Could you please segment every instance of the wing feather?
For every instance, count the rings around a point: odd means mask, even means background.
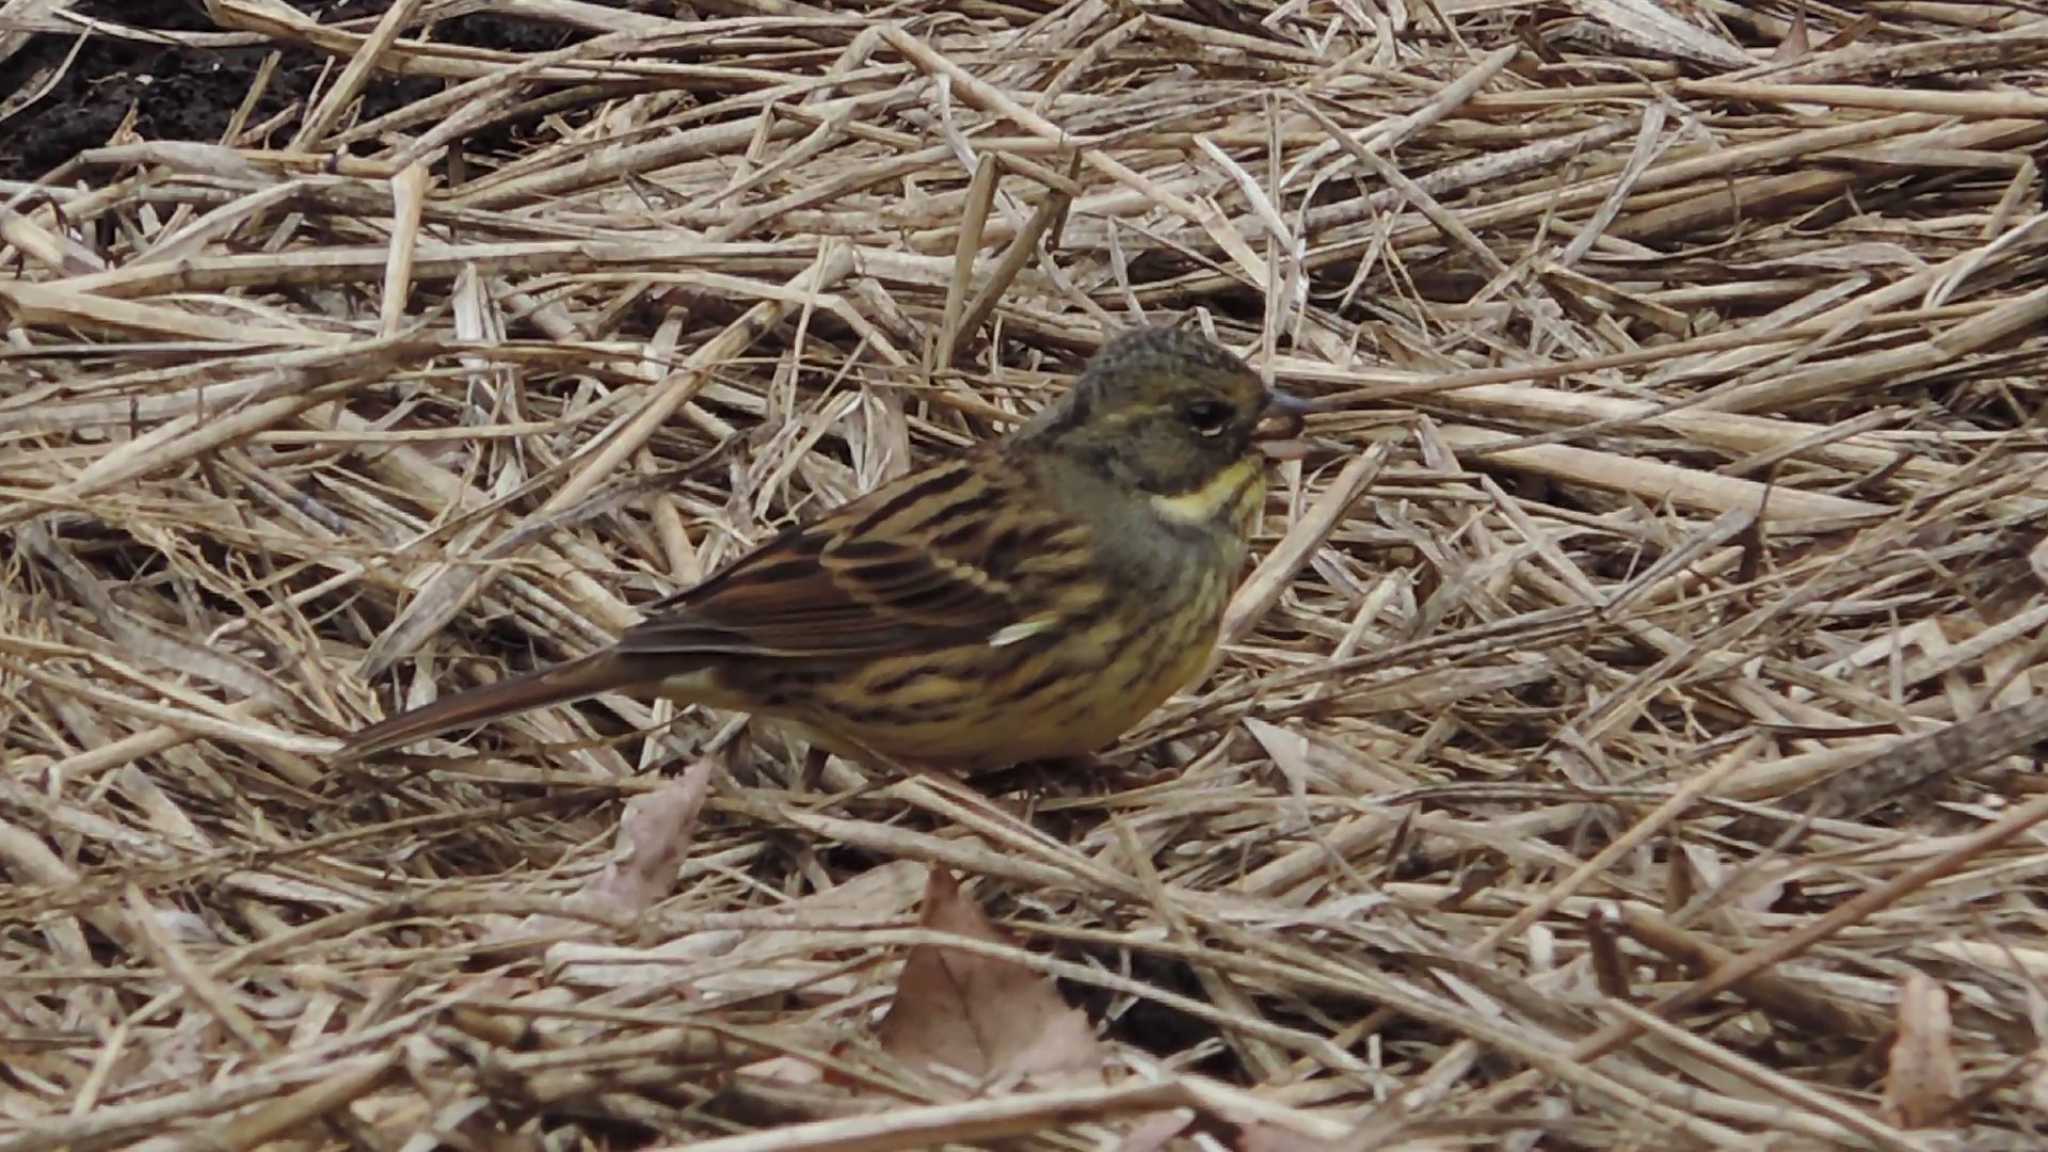
[[[1027,480],[994,457],[970,457],[905,477],[804,526],[791,529],[704,583],[654,604],[647,619],[622,635],[619,646],[625,654],[719,654],[790,658],[876,656],[982,642],[1041,616],[1048,606],[1034,581],[1015,581],[1015,569],[1055,541],[1071,547],[1077,526],[1019,489]]]

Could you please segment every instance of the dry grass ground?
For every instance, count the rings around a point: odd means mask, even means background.
[[[594,34],[543,56],[443,44],[423,22],[473,6],[406,0],[383,20],[322,25],[270,0],[211,0],[218,35],[333,55],[324,85],[271,120],[238,116],[221,144],[119,138],[8,194],[0,403],[0,1152],[286,1148],[893,1148],[1004,1137],[1033,1148],[1142,1147],[1182,1107],[1181,1146],[1408,1148],[2040,1148],[2047,1123],[2048,803],[2027,753],[2048,727],[2042,424],[2047,217],[2033,151],[2048,139],[2048,20],[2010,4],[1443,0],[702,3],[689,19],[562,0],[505,0],[494,11]],[[337,775],[323,765],[337,735],[423,695],[585,650],[785,521],[998,431],[1062,386],[1107,328],[1142,316],[1206,325],[1291,389],[1323,398],[1320,455],[1280,471],[1222,666],[1089,770],[1031,768],[979,782],[1002,811],[835,763],[821,791],[797,790],[796,749],[735,737],[738,719],[613,698],[530,716]],[[1112,1045],[1099,1083],[998,1082],[961,1095],[871,1039],[906,956],[928,865],[945,864],[1024,949],[979,944],[1058,980]],[[694,822],[657,804],[644,838],[616,838],[629,799],[668,801],[689,764],[710,790]],[[353,110],[394,72],[438,81],[431,94],[364,121]],[[4,6],[28,28],[79,31],[60,1]]]

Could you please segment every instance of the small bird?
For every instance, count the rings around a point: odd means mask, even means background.
[[[820,748],[851,759],[955,773],[1086,754],[1112,742],[1207,667],[1225,607],[1246,563],[1248,526],[1265,493],[1263,442],[1299,434],[1307,405],[1265,385],[1238,356],[1184,329],[1150,326],[1108,340],[1070,391],[1004,439],[893,481],[759,547],[704,582],[659,601],[612,646],[575,660],[445,698],[363,729],[340,750],[345,761],[514,713],[616,690],[649,694],[793,723]]]

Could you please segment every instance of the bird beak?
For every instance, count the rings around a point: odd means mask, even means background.
[[[1266,455],[1279,459],[1297,458],[1309,446],[1300,439],[1305,427],[1305,417],[1313,408],[1311,402],[1277,389],[1269,389],[1262,419],[1253,435]]]
[[[1278,389],[1269,389],[1263,416],[1257,435],[1260,439],[1299,437],[1305,426],[1305,416],[1314,408],[1310,402]],[[1269,428],[1277,420],[1279,426]]]

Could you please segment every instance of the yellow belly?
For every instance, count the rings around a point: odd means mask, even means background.
[[[1071,664],[1055,679],[1051,666],[987,683],[935,675],[920,679],[912,701],[880,715],[851,701],[820,709],[801,719],[827,746],[858,758],[862,748],[899,762],[967,770],[1085,754],[1114,742],[1204,669],[1213,646],[1214,626],[1171,643],[1131,643],[1124,652],[1088,666]]]

